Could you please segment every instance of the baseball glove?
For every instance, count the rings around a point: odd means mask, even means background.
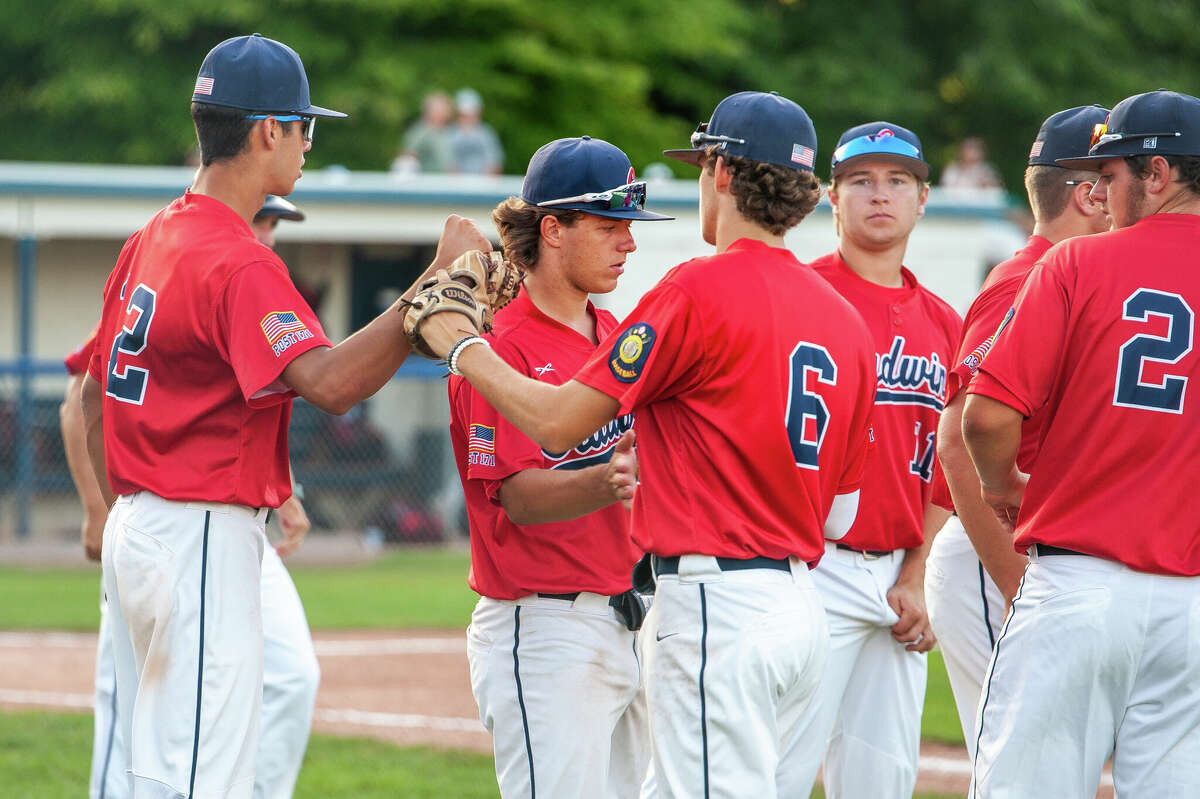
[[[456,311],[470,318],[476,331],[490,331],[494,312],[504,306],[518,294],[524,273],[504,259],[499,252],[484,253],[476,250],[462,254],[445,270],[440,270],[420,286],[412,301],[407,304],[404,328],[406,336],[414,349],[425,357],[435,359],[439,358],[420,337],[420,326],[430,315],[444,311]]]

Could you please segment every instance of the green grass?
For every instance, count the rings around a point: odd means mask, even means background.
[[[294,799],[325,799],[329,797],[354,797],[358,799],[497,799],[497,792],[492,759],[489,755],[422,748],[403,748],[375,740],[313,735],[298,781]],[[0,781],[5,799],[53,799],[86,796],[93,718],[86,714],[38,713],[0,713]],[[918,795],[913,799],[951,799],[930,795]],[[825,799],[819,786],[813,793],[813,799]]]
[[[422,748],[401,748],[381,741],[313,735],[299,779],[294,799],[326,799],[330,797],[354,797],[358,799],[438,799],[449,797],[468,799],[494,799],[498,797],[492,759],[489,755]],[[0,713],[0,791],[6,799],[50,799],[86,796],[92,736],[92,716],[84,714],[38,713]]]
[[[291,570],[313,629],[381,628],[465,628],[477,597],[466,584],[470,556],[463,550],[411,549],[387,554],[369,565],[346,567],[298,567]],[[0,566],[0,629],[39,629],[94,630],[98,624],[100,573],[98,567],[71,569],[25,569]]]
[[[297,567],[291,571],[305,604],[310,624],[315,629],[389,628],[396,629],[465,628],[477,596],[465,585],[470,556],[463,550],[414,549],[390,553],[369,565],[350,567]],[[99,569],[20,569],[3,566],[0,570],[0,629],[49,629],[94,630],[98,623]],[[923,739],[962,744],[962,735],[940,652],[929,656],[929,676],[922,730]]]

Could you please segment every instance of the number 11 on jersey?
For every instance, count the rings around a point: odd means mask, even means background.
[[[144,351],[155,309],[156,297],[154,290],[140,283],[131,294],[127,308],[127,316],[137,313],[132,326],[124,326],[114,339],[108,365],[106,394],[122,402],[139,405],[143,404],[149,376],[149,369],[120,363],[120,353],[136,357]],[[124,298],[126,286],[122,286],[121,297]]]

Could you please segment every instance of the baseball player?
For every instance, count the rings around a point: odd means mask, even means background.
[[[299,177],[317,118],[343,115],[311,104],[304,67],[293,49],[255,34],[226,40],[207,54],[191,101],[202,160],[190,190],[159,213],[127,242],[105,287],[102,317],[82,396],[89,454],[106,500],[118,495],[105,524],[102,559],[117,683],[118,716],[128,751],[131,796],[251,796],[253,786],[263,685],[263,640],[260,578],[266,513],[292,496],[286,436],[294,394],[329,412],[342,413],[385,383],[410,351],[402,339],[402,314],[390,310],[338,346],[332,347],[276,255],[255,239],[249,225],[268,193],[287,195]],[[464,249],[489,247],[477,228],[454,217],[447,223],[434,265],[447,264]]]
[[[311,525],[297,492],[278,508],[278,521],[285,538],[275,547],[265,544],[262,565],[262,591],[264,642],[264,686],[258,757],[253,794],[256,799],[291,797],[306,749],[320,673],[304,611],[294,584],[280,557],[296,551]],[[93,747],[90,796],[116,799],[128,795],[126,775],[112,764],[124,762],[125,750],[116,715],[115,680],[106,601],[102,597],[96,668]],[[80,388],[95,341],[95,331],[84,344],[64,361],[70,376],[62,413],[62,430],[72,477],[85,509],[83,532],[85,551],[90,559],[99,561],[102,530],[108,512],[86,453],[86,439],[80,407]],[[250,225],[258,241],[273,249],[274,233],[280,219],[302,221],[305,215],[286,199],[269,194]]]
[[[928,624],[923,593],[925,560],[931,540],[949,514],[930,502],[937,421],[945,399],[947,370],[962,326],[959,316],[902,265],[909,237],[926,204],[929,170],[917,135],[891,122],[873,122],[844,131],[832,156],[830,198],[839,235],[839,250],[814,261],[812,267],[860,312],[873,336],[877,378],[873,420],[875,451],[866,468],[857,520],[843,540],[825,542],[825,556],[812,575],[825,607],[830,633],[830,657],[817,695],[780,766],[780,795],[808,796],[823,758],[825,791],[833,799],[911,796],[916,776],[928,652],[936,642]]]
[[[634,541],[651,556],[657,592],[642,632],[653,769],[660,797],[774,797],[777,759],[818,683],[827,645],[824,616],[807,568],[824,553],[823,538],[843,535],[854,517],[867,447],[874,374],[869,336],[860,317],[826,282],[784,247],[784,234],[815,208],[821,188],[812,171],[817,143],[811,120],[799,105],[774,93],[742,92],[725,98],[691,137],[692,148],[665,153],[702,167],[699,183],[702,234],[717,253],[680,264],[655,286],[570,381],[556,387],[522,376],[476,337],[463,338],[460,314],[433,315],[425,325],[426,342],[449,360],[496,409],[549,452],[564,451],[620,414],[636,412],[638,485],[628,438],[614,455],[614,483],[624,499],[632,496]]]
[[[1200,98],[1162,90],[1127,97],[1113,109],[1087,156],[1058,160],[1065,168],[1098,170],[1092,198],[1107,205],[1115,230],[1061,241],[1043,255],[1018,294],[1014,316],[994,342],[969,388],[963,415],[963,435],[987,500],[1030,560],[992,657],[980,701],[972,796],[990,799],[1094,796],[1105,760],[1112,755],[1115,790],[1122,797],[1188,797],[1200,795],[1200,540],[1194,482],[1200,451],[1200,406],[1191,395],[1200,380],[1200,355],[1195,347],[1200,287],[1194,256],[1200,244]],[[1034,472],[1028,476],[1017,468],[1024,418],[1041,416],[1042,432]]]
[[[467,501],[472,557],[470,586],[481,595],[467,635],[472,684],[482,720],[493,735],[497,777],[503,797],[637,797],[649,761],[644,700],[639,701],[641,676],[632,629],[642,618],[622,618],[634,601],[630,574],[642,554],[630,538],[629,513],[618,503],[608,479],[608,464],[619,438],[634,425],[631,414],[617,417],[564,452],[547,452],[506,420],[461,377],[450,378],[451,437]],[[671,218],[643,210],[645,182],[635,182],[629,158],[613,144],[586,136],[549,142],[532,156],[520,196],[503,201],[492,213],[507,258],[527,270],[521,294],[497,315],[490,345],[519,373],[553,386],[567,382],[617,324],[611,313],[595,308],[587,297],[613,291],[634,245],[631,222]]]
[[[991,271],[964,322],[964,333],[948,379],[948,401],[939,425],[938,448],[942,491],[935,486],[935,501],[956,512],[934,539],[927,564],[925,586],[930,622],[942,651],[969,753],[974,753],[974,718],[987,665],[1002,623],[1028,559],[1013,549],[1010,537],[1000,534],[996,517],[980,496],[978,479],[961,439],[961,420],[964,395],[959,391],[970,379],[1007,314],[1023,281],[1038,259],[1056,242],[1109,229],[1109,220],[1103,207],[1089,198],[1096,175],[1091,171],[1059,167],[1054,159],[1086,155],[1094,126],[1103,123],[1108,111],[1096,105],[1063,110],[1045,120],[1031,148],[1024,180],[1036,224],[1026,247]],[[1024,423],[1019,461],[1022,471],[1030,472],[1040,436],[1040,416]],[[947,483],[955,501],[951,502],[944,488]]]

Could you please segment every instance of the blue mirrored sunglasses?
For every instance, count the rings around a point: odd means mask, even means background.
[[[273,118],[279,122],[302,121],[302,134],[304,139],[312,141],[315,128],[316,117],[293,114],[282,115],[274,114],[247,114],[244,119],[259,120]]]
[[[841,162],[857,156],[882,153],[898,155],[922,160],[919,149],[910,143],[893,135],[869,135],[857,137],[837,147],[832,155],[832,166],[836,167]]]

